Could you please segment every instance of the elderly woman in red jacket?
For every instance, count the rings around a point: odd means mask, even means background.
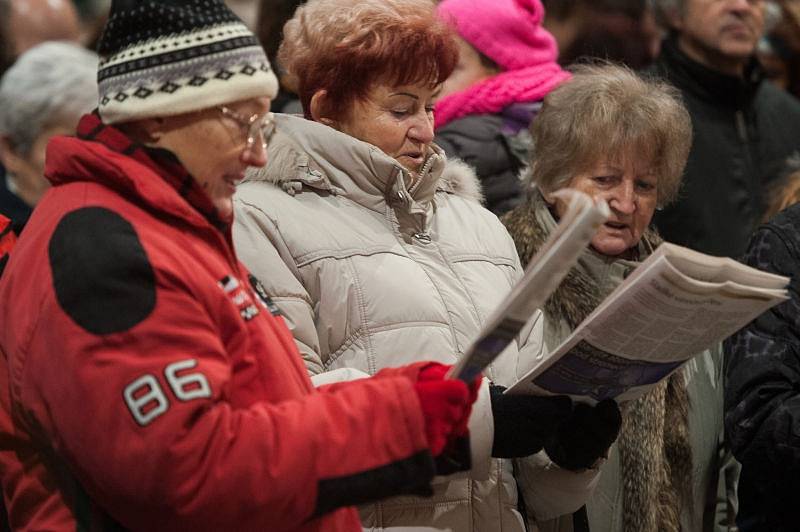
[[[80,119],[76,137],[57,137],[50,142],[45,173],[53,186],[43,197],[13,253],[0,284],[0,475],[12,529],[244,530],[354,532],[360,529],[356,512],[348,506],[394,495],[428,493],[433,475],[467,468],[457,453],[475,391],[462,382],[444,379],[446,366],[426,362],[380,373],[373,378],[314,390],[284,322],[262,287],[237,259],[230,240],[233,189],[249,166],[263,166],[274,123],[268,108],[278,86],[258,41],[222,3],[211,0],[139,1],[116,1],[99,47],[99,110]]]

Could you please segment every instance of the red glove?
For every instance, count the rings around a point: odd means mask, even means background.
[[[454,379],[445,379],[446,373],[451,367],[436,363],[430,363],[422,368],[419,372],[415,388],[418,395],[425,422],[426,433],[430,450],[433,456],[440,455],[451,438],[466,435],[466,427],[469,417],[472,403],[477,396],[477,386],[468,387],[464,382]]]

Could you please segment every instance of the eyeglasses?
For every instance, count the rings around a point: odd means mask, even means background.
[[[261,136],[262,149],[266,150],[267,145],[275,130],[275,124],[273,112],[268,112],[262,115],[254,114],[249,117],[245,117],[225,106],[220,106],[219,109],[223,116],[229,118],[238,124],[243,132],[246,132],[246,148],[249,150],[253,148],[259,135]]]

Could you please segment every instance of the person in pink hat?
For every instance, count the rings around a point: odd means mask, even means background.
[[[500,215],[522,202],[523,196],[518,174],[525,167],[531,145],[528,127],[538,111],[545,95],[571,76],[557,64],[558,49],[554,37],[542,27],[544,8],[540,0],[444,0],[437,5],[437,14],[454,28],[458,35],[460,57],[455,71],[444,84],[435,108],[436,143],[444,149],[448,156],[462,159],[475,169],[482,184],[487,208]]]

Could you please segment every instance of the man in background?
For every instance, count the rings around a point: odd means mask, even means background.
[[[22,53],[38,44],[50,40],[79,41],[81,34],[80,23],[77,11],[71,0],[0,0],[0,79]],[[29,206],[17,198],[9,189],[6,170],[0,160],[0,213],[15,220],[29,216]],[[18,232],[21,226],[17,223],[13,229]]]
[[[764,211],[768,187],[779,177],[788,157],[800,147],[800,102],[765,80],[763,71],[754,57],[756,45],[764,30],[765,1],[758,0],[656,0],[656,15],[671,32],[663,44],[661,54],[648,72],[665,78],[682,92],[693,122],[694,140],[685,172],[683,189],[678,201],[655,215],[655,224],[665,239],[709,254],[736,257],[744,251],[750,236]]]
[[[0,0],[0,75],[25,51],[39,43],[50,40],[59,40],[78,41],[80,37],[80,23],[77,11],[71,0]]]

